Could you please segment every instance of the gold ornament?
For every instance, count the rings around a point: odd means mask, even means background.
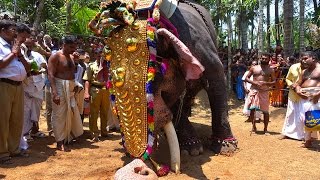
[[[116,104],[118,108],[118,113],[123,134],[124,134],[125,142],[127,151],[134,157],[141,157],[145,151],[147,144],[147,136],[148,132],[147,129],[148,125],[147,118],[147,104],[145,88],[146,88],[147,72],[149,57],[149,52],[146,40],[146,27],[147,21],[143,20],[138,20],[131,26],[126,26],[110,37],[107,38],[107,43],[113,51],[110,54],[116,59],[112,61],[110,69],[113,74],[113,81],[116,98]],[[119,51],[122,47],[124,51]]]
[[[125,78],[126,72],[125,73],[125,68],[121,67],[120,68],[116,68],[118,69],[112,71],[113,73],[113,82],[114,82],[116,87],[120,87],[124,85]]]

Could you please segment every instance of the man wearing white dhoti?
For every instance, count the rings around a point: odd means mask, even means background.
[[[298,140],[300,140],[304,139],[304,125],[303,120],[302,122],[300,118],[301,108],[300,109],[301,105],[300,99],[301,100],[300,96],[295,92],[295,89],[297,85],[296,83],[298,79],[301,74],[302,70],[306,69],[306,65],[302,61],[301,63],[297,63],[291,66],[286,77],[286,82],[289,89],[288,101],[287,110],[284,123],[282,130],[282,135],[280,139],[290,138]]]
[[[57,144],[57,149],[64,151],[69,151],[66,145],[68,143],[74,138],[80,136],[83,132],[83,128],[81,120],[79,111],[74,96],[76,87],[75,82],[75,78],[76,66],[72,58],[72,53],[74,53],[77,47],[76,38],[73,36],[68,35],[63,38],[63,45],[62,49],[50,57],[48,63],[48,75],[51,86],[52,94],[52,126],[54,134]]]
[[[42,55],[32,50],[34,43],[35,38],[33,33],[29,38],[28,37],[22,47],[22,52],[21,52],[30,63],[35,63],[38,67],[33,67],[31,71],[30,76],[23,81],[24,95],[24,122],[22,134],[20,144],[20,148],[25,151],[28,147],[27,140],[27,136],[29,136],[30,131],[34,124],[38,123],[40,115],[40,111],[43,99],[43,88],[45,84],[45,78],[42,72],[45,72],[46,66],[46,62]]]
[[[319,100],[320,96],[320,65],[318,61],[317,57],[315,53],[311,51],[308,51],[303,53],[302,52],[301,61],[307,65],[307,69],[303,70],[301,74],[297,83],[296,91],[298,95],[300,95],[303,99],[301,100],[302,108],[301,119],[305,124],[305,140],[304,147],[308,148],[312,146],[311,131],[317,128],[312,129],[307,126],[307,122],[310,120],[318,120],[310,116],[316,116],[317,110],[320,110]],[[314,126],[320,125],[318,121]]]

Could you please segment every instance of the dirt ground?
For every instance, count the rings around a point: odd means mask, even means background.
[[[220,156],[216,156],[210,151],[206,145],[202,155],[195,157],[190,157],[186,155],[181,155],[181,174],[171,173],[167,176],[159,179],[175,180],[180,179],[320,179],[319,168],[320,157],[319,152],[320,148],[319,141],[315,141],[315,149],[308,149],[300,148],[301,142],[293,140],[278,140],[281,130],[286,109],[282,108],[271,108],[271,121],[269,125],[271,136],[267,136],[260,134],[254,135],[250,135],[251,123],[245,123],[246,117],[242,116],[242,102],[232,100],[229,102],[230,108],[229,116],[233,132],[239,142],[239,151],[231,157]],[[112,179],[115,171],[132,160],[125,156],[122,146],[119,144],[121,137],[119,133],[113,132],[110,137],[104,139],[100,142],[94,143],[89,138],[89,134],[86,130],[84,134],[76,143],[71,145],[72,152],[60,152],[55,150],[54,138],[50,137],[38,139],[30,143],[30,157],[26,158],[13,158],[13,164],[4,166],[0,166],[0,179]],[[208,107],[207,97],[202,94],[196,100],[196,105],[193,109],[191,120],[198,131],[201,139],[204,143],[208,143],[208,138],[211,132],[210,123],[211,116]],[[155,153],[155,158],[165,163],[169,164],[169,157],[165,145],[162,145],[163,152],[159,155]],[[44,131],[46,124],[44,118],[41,116],[41,127]],[[88,128],[88,119],[86,119],[84,124],[87,131]],[[257,126],[262,132],[263,126],[262,122]]]

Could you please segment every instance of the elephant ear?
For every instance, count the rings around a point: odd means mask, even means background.
[[[192,57],[188,57],[184,58],[181,59],[182,63],[182,67],[186,74],[186,80],[199,79],[202,74],[204,70],[204,68],[200,62],[199,62],[197,58],[196,58],[191,54]]]
[[[157,34],[163,36],[166,40],[168,42],[172,44],[179,56],[181,61],[182,67],[184,71],[186,76],[185,78],[186,80],[199,79],[205,69],[202,65],[197,58],[194,57],[186,45],[182,42],[173,34],[165,28],[161,28],[157,30]]]

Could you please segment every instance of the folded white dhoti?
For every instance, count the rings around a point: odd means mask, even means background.
[[[311,95],[315,93],[318,93],[320,91],[320,87],[310,87],[306,88],[301,88],[301,92],[302,92],[307,95]]]
[[[304,129],[304,113],[302,110],[302,105],[301,101],[295,102],[288,99],[288,101],[287,110],[283,127],[282,132],[282,134],[293,139],[301,140],[304,139],[305,134]]]
[[[62,141],[66,142],[70,142],[74,138],[80,136],[83,132],[83,128],[80,115],[75,99],[74,94],[74,90],[75,84],[74,80],[64,80],[57,78],[55,78],[56,85],[58,94],[60,97],[60,106],[52,102],[52,125],[55,138],[57,142]]]

